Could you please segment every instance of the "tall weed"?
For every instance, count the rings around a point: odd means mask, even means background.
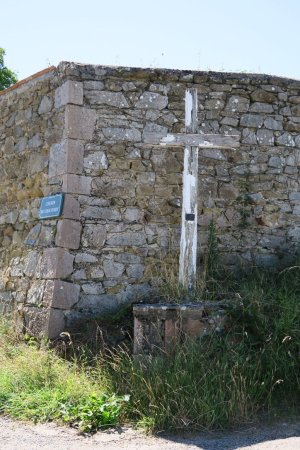
[[[272,272],[259,271],[233,279],[218,280],[223,291],[234,291],[234,300],[227,306],[228,327],[222,335],[205,336],[195,341],[187,341],[169,354],[137,360],[123,347],[110,352],[92,353],[83,347],[81,356],[76,345],[76,358],[62,359],[45,344],[38,344],[31,340],[25,343],[16,338],[7,324],[0,324],[0,410],[20,419],[64,421],[88,433],[104,426],[128,422],[142,426],[150,430],[179,429],[212,429],[229,427],[254,420],[262,413],[274,410],[294,413],[300,403],[300,267],[296,265],[281,272]]]

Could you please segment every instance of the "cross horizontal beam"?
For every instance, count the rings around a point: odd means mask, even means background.
[[[227,135],[205,134],[193,134],[180,133],[176,134],[168,134],[160,140],[160,145],[169,146],[183,146],[196,147],[207,148],[230,149],[239,147],[239,141],[240,137],[237,135]]]

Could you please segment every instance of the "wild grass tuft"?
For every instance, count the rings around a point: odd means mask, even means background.
[[[150,430],[183,429],[213,429],[230,427],[257,419],[263,413],[274,411],[278,414],[293,414],[299,410],[300,388],[300,266],[296,265],[281,272],[268,272],[258,271],[230,282],[230,289],[235,288],[235,300],[228,305],[227,314],[229,319],[226,333],[201,338],[196,341],[187,341],[170,354],[164,354],[142,361],[137,360],[124,348],[116,348],[113,352],[89,353],[83,347],[81,356],[76,352],[76,358],[62,359],[44,344],[38,344],[31,340],[26,343],[17,340],[7,324],[2,323],[0,329],[0,410],[16,418],[37,421],[60,420],[89,432],[110,424],[130,422]],[[222,289],[229,288],[221,284]]]
[[[31,339],[26,343],[19,342],[13,336],[7,325],[2,320],[0,344],[0,411],[4,412],[17,419],[41,422],[54,420],[63,421],[77,427],[84,432],[90,432],[102,427],[117,424],[121,407],[124,402],[128,401],[128,397],[122,396],[117,397],[110,389],[110,382],[100,373],[95,374],[92,368],[82,369],[76,361],[69,362],[58,357],[53,350],[44,345],[39,345]]]
[[[177,348],[173,354],[156,357],[144,364],[134,360],[125,352],[117,352],[111,359],[112,374],[111,379],[117,392],[130,392],[129,417],[147,428],[159,430],[166,429],[212,429],[230,427],[257,419],[261,413],[293,413],[299,408],[300,390],[300,267],[296,266],[281,272],[265,272],[261,270],[240,278],[235,284],[236,298],[228,307],[229,327],[223,335],[204,337],[197,342],[190,341]]]

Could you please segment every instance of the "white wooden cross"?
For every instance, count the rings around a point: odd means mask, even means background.
[[[184,161],[183,182],[182,205],[182,222],[180,248],[179,273],[179,281],[185,288],[192,289],[194,286],[196,275],[197,243],[197,202],[198,180],[198,148],[222,149],[239,148],[239,135],[218,135],[196,134],[197,130],[197,89],[194,88],[186,90],[185,101],[185,133],[173,134],[169,134],[160,140],[160,145],[169,146],[184,146]]]

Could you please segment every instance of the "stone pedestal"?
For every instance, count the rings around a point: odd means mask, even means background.
[[[196,339],[204,335],[220,332],[224,329],[226,318],[224,306],[225,302],[206,302],[194,304],[184,304],[180,305],[168,304],[141,304],[133,306],[134,322],[134,355],[153,355],[162,351],[168,353],[187,338]]]

